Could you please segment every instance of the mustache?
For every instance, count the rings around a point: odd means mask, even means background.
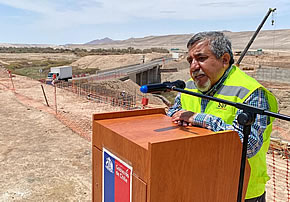
[[[198,70],[194,70],[196,71],[192,72],[192,76],[195,77],[203,74],[204,75],[206,74],[200,69]]]

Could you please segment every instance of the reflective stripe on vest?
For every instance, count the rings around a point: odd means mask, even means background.
[[[240,86],[228,86],[222,85],[218,91],[216,93],[221,95],[228,96],[236,96],[242,99],[249,93],[249,90],[247,88]],[[195,85],[193,80],[189,80],[186,84],[186,88],[189,89],[197,89]]]
[[[223,95],[226,96],[236,96],[240,98],[241,99],[243,99],[249,92],[249,90],[248,89],[241,86],[227,86],[223,85],[217,92],[217,94]]]
[[[254,79],[250,77],[243,72],[235,66],[233,66],[226,79],[222,87],[215,93],[214,97],[224,99],[230,101],[239,103],[243,103],[256,89],[261,88],[265,91],[268,102],[270,107],[270,111],[274,112],[278,112],[278,107],[277,102],[273,94],[266,89]],[[266,182],[270,179],[267,173],[266,158],[266,154],[269,147],[270,141],[270,134],[272,130],[272,123],[275,118],[269,117],[270,122],[263,134],[263,144],[261,148],[258,153],[254,156],[248,159],[251,168],[251,172],[246,195],[246,199],[257,197],[263,194],[265,190],[265,186]],[[234,107],[217,102],[209,101],[206,108],[204,113],[211,114],[218,117],[222,118],[227,124],[232,124],[238,110]],[[201,112],[201,98],[181,93],[181,104],[183,109],[199,113]],[[186,84],[185,90],[201,93],[195,86],[191,78]]]

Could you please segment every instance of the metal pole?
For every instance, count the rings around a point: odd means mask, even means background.
[[[275,8],[273,9],[271,8],[270,7],[266,15],[262,21],[252,37],[248,43],[246,47],[242,53],[236,64],[238,67],[240,63],[247,52],[251,45],[255,39],[257,35],[261,29],[268,17],[271,13],[272,12],[273,12],[277,9]]]
[[[55,111],[57,115],[57,107],[56,94],[56,84],[54,84],[54,88],[55,102]]]
[[[242,153],[240,169],[239,183],[238,188],[237,202],[241,202],[242,200],[243,187],[244,183],[244,178],[245,170],[246,160],[247,148],[248,140],[251,130],[251,125],[244,125],[243,128],[243,132],[244,136],[243,138]]]

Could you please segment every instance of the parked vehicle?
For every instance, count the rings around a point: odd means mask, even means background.
[[[72,79],[72,67],[70,66],[61,66],[57,67],[51,67],[50,72],[48,74],[46,81],[46,83],[51,83],[55,76],[55,80],[62,80],[69,81],[67,80]]]

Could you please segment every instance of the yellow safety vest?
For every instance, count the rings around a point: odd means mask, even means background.
[[[271,92],[270,92],[260,84],[254,79],[246,74],[237,67],[233,66],[229,73],[226,79],[220,89],[215,93],[213,97],[239,103],[243,103],[256,89],[261,88],[266,92],[266,96],[270,107],[270,111],[274,112],[278,112],[278,105],[276,99]],[[254,156],[248,159],[251,168],[251,172],[246,195],[246,199],[254,198],[259,196],[263,194],[265,190],[265,184],[271,178],[267,175],[266,154],[269,148],[270,140],[270,134],[272,130],[273,117],[269,117],[270,122],[263,134],[263,144],[261,148],[258,153]],[[206,108],[204,113],[213,115],[219,117],[224,120],[228,124],[232,124],[237,112],[237,108],[227,105],[213,101],[209,101]],[[181,93],[181,103],[182,109],[198,113],[202,112],[201,111],[201,98]],[[194,92],[201,93],[195,86],[193,81],[191,78],[187,83],[185,89]]]

